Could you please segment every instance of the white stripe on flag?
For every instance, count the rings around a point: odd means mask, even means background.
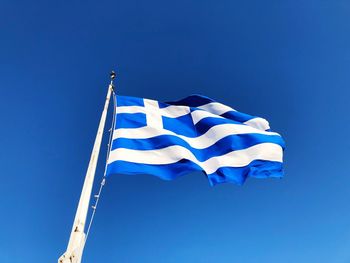
[[[261,130],[265,130],[263,131],[270,129],[269,122],[266,120],[262,118],[258,117],[251,119],[243,123],[245,124],[252,127]]]
[[[159,129],[147,126],[139,128],[124,128],[116,129],[113,134],[113,140],[118,138],[139,139],[146,139],[162,135],[173,135],[178,137],[186,141],[192,147],[198,149],[203,149],[208,147],[212,145],[221,139],[229,135],[246,134],[253,133],[267,135],[279,135],[278,133],[259,130],[246,125],[234,124],[222,124],[211,127],[205,134],[197,137],[188,137],[181,135],[179,135],[171,131],[163,129]]]
[[[170,105],[166,107],[158,109],[161,115],[166,117],[175,118],[183,116],[190,113],[190,107],[186,106],[179,105]],[[217,115],[221,115],[227,112],[231,111],[235,111],[235,110],[225,105],[216,102],[212,102],[198,107],[196,108],[206,111],[214,116]],[[145,113],[145,110],[143,106],[119,106],[121,107],[117,107],[117,112],[120,113]],[[153,102],[158,104],[158,102],[153,100],[145,99],[144,98],[144,103],[150,104],[151,102],[153,105]]]
[[[175,163],[183,159],[189,160],[199,165],[208,174],[214,173],[218,169],[221,167],[242,167],[247,165],[254,160],[261,160],[282,162],[282,149],[279,145],[271,143],[262,143],[245,149],[233,151],[223,155],[214,157],[202,162],[198,161],[191,151],[181,146],[170,146],[162,149],[154,150],[136,150],[121,148],[111,151],[110,154],[108,163],[111,163],[115,161],[124,161],[143,164],[160,165]]]
[[[153,109],[158,111],[156,112],[162,116],[173,118],[177,118],[185,115],[190,113],[190,108],[186,106],[167,106],[169,107],[161,108],[155,108]],[[146,113],[146,111],[145,107],[141,106],[119,106],[121,107],[117,107],[117,113]],[[145,106],[156,105],[152,102],[158,103],[157,101],[147,100],[149,99],[144,99]]]
[[[206,104],[198,107],[198,108],[212,113],[216,115],[221,115],[227,112],[232,111],[237,111],[232,108],[226,105],[216,102],[213,102]]]
[[[202,110],[196,110],[191,113],[194,124],[196,124],[201,120],[208,117],[224,118],[218,115],[224,114],[229,111],[236,111],[228,106],[225,106],[228,108],[222,107],[226,105],[211,103],[199,107],[198,108]],[[177,118],[185,115],[190,113],[190,108],[186,106],[172,106],[172,105],[165,108],[159,108],[153,110],[157,111],[157,115],[159,115],[171,118]],[[243,123],[249,126],[262,130],[266,130],[270,129],[269,124],[265,119],[258,117],[252,119]],[[149,113],[151,111],[150,109],[146,112],[146,108],[142,106],[121,106],[117,108],[117,113]],[[151,101],[150,99],[146,101]]]

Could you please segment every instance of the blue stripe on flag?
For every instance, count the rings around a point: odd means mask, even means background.
[[[275,178],[281,178],[283,175],[283,166],[281,162],[265,161],[259,160],[255,160],[247,166],[241,167],[222,167],[218,169],[215,173],[207,175],[211,185],[214,185],[229,182],[238,184],[242,185],[248,177],[261,178],[261,179],[266,178],[274,177]]]
[[[222,118],[210,117],[206,117],[208,118],[204,118],[201,120],[196,124],[195,123],[195,128],[197,132],[198,136],[205,134],[209,129],[217,125],[228,124],[245,125],[240,122],[228,119]]]
[[[116,114],[116,122],[115,129],[124,128],[138,128],[143,127],[147,125],[146,116],[144,113],[118,113],[120,114]]]
[[[118,95],[117,97],[116,95],[117,101],[117,107],[126,106],[144,106],[144,102],[142,98],[126,96],[122,96]]]
[[[198,107],[215,101],[205,96],[194,94],[195,95],[191,95],[183,99],[177,101],[167,102],[167,104],[174,105],[182,105],[192,107]]]
[[[202,106],[209,103],[215,102],[215,101],[207,97],[199,95],[192,95],[184,99],[178,101],[168,102],[168,104],[173,105],[182,105],[192,107],[194,108]],[[237,111],[230,111],[221,115],[222,117],[230,119],[235,121],[244,122],[254,118],[256,118],[256,116],[251,115]],[[168,105],[164,104],[163,103],[162,107],[166,107]]]
[[[107,175],[114,174],[122,174],[131,175],[144,174],[153,175],[165,180],[172,180],[191,172],[198,171],[202,171],[201,167],[187,160],[184,159],[175,163],[163,165],[155,165],[135,163],[124,161],[117,161],[107,167]],[[242,167],[224,167],[220,168],[214,173],[207,175],[209,181],[211,185],[229,182],[242,185],[248,177],[262,178],[275,177],[279,178],[282,177],[282,163],[269,161],[254,160],[249,165]]]
[[[191,114],[187,114],[177,118],[171,118],[162,116],[163,128],[172,132],[192,138],[205,134],[209,129],[216,125],[229,124],[246,125],[241,122],[230,119],[223,118],[217,117],[207,117],[202,119],[194,125]],[[135,128],[142,127],[146,126],[146,115],[143,113],[117,113],[116,120],[116,128]]]
[[[171,118],[163,116],[162,115],[163,127],[165,129],[171,131],[177,134],[182,135],[189,137],[197,137],[198,135],[194,126],[191,114],[187,114],[177,118]]]
[[[245,122],[250,120],[256,118],[256,116],[254,116],[244,113],[236,111],[230,111],[220,115],[223,117],[234,121],[241,122]]]
[[[284,148],[284,141],[280,136],[276,135],[248,134],[240,134],[238,135],[230,135],[219,140],[209,147],[202,149],[197,149],[189,145],[189,143],[179,137],[172,135],[162,135],[146,139],[135,139],[119,138],[114,140],[112,144],[112,150],[120,148],[139,150],[145,150],[160,149],[174,145],[178,145],[188,149],[192,152],[196,159],[202,162],[216,156],[220,156],[236,150],[240,150],[262,143],[268,142],[277,144]]]

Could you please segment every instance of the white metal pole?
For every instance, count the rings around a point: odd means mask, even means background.
[[[108,90],[103,111],[101,117],[97,133],[92,152],[84,183],[75,217],[66,252],[58,259],[58,263],[80,263],[85,243],[85,232],[84,234],[86,220],[90,202],[91,195],[95,174],[104,129],[110,97],[113,90],[113,79],[115,78],[115,74],[112,70],[111,77],[111,81]]]

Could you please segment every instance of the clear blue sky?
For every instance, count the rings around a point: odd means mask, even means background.
[[[85,251],[84,263],[102,262],[151,263],[233,263],[280,263],[350,263],[350,182],[349,165],[350,29],[350,1],[231,1],[162,1],[158,0],[140,1],[30,1],[2,0],[0,4],[0,118],[1,122],[0,137],[1,192],[0,203],[0,262],[54,262],[65,250],[103,104],[110,69],[118,71],[117,84],[118,93],[161,100],[176,100],[193,93],[206,95],[242,111],[267,118],[273,129],[284,135],[287,145],[285,156],[285,175],[284,179],[250,180],[242,187],[230,184],[211,187],[203,174],[193,173],[170,183],[151,176],[112,176],[108,180]],[[102,176],[103,159],[98,168],[97,183]],[[107,147],[104,140],[103,157]]]

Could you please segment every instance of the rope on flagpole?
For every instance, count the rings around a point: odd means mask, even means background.
[[[111,79],[110,86],[111,89],[112,87],[113,105],[113,115],[111,127],[109,130],[109,140],[107,146],[107,150],[105,166],[103,177],[101,181],[98,193],[94,195],[95,199],[95,203],[93,204],[91,208],[93,209],[90,220],[87,230],[85,238],[85,243],[87,239],[93,222],[96,211],[100,198],[103,188],[106,182],[106,178],[107,166],[109,155],[111,147],[114,128],[115,128],[116,112],[116,96],[113,81],[116,75],[114,71],[112,71],[110,75]]]

